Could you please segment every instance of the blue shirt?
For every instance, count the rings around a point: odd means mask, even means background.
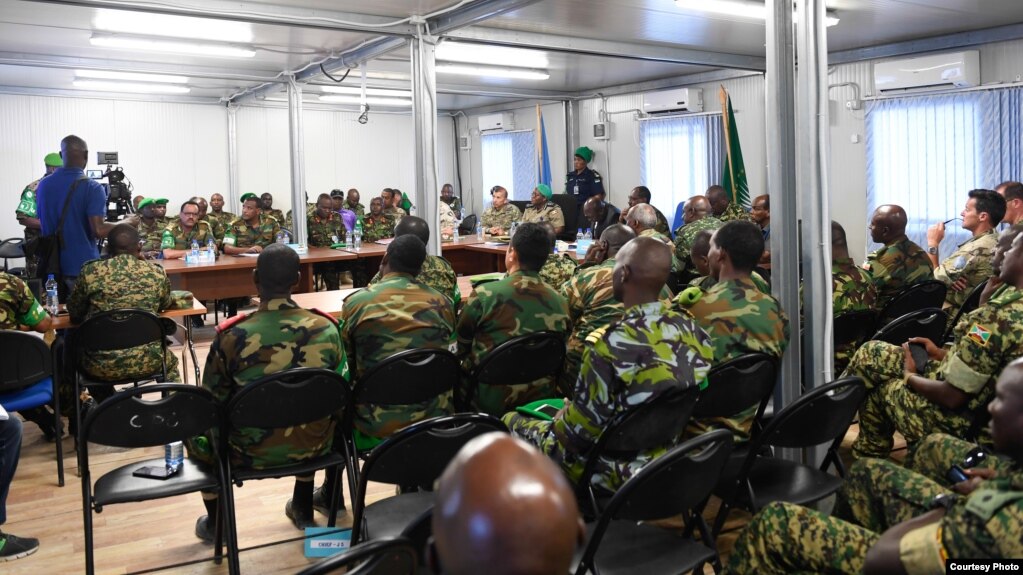
[[[90,221],[91,216],[106,217],[106,194],[102,185],[95,180],[87,179],[78,183],[67,209],[63,228],[64,246],[60,253],[61,261],[61,272],[64,276],[77,277],[83,264],[88,261],[99,257],[97,242]],[[41,181],[36,190],[37,211],[43,235],[53,234],[60,219],[62,209],[72,184],[79,178],[85,177],[83,169],[63,167]]]

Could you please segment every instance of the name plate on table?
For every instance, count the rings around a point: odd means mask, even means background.
[[[311,527],[305,529],[304,555],[309,558],[317,558],[328,557],[345,552],[350,548],[351,529],[342,529],[327,527]]]
[[[308,252],[308,247],[305,245],[291,243],[286,245],[294,250],[297,254],[302,255],[306,255]]]
[[[190,253],[186,253],[185,260],[186,265],[209,265],[215,263],[216,259],[215,255],[206,250],[201,250],[198,254],[194,256]]]

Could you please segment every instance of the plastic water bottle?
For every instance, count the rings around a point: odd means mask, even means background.
[[[584,239],[584,233],[582,228],[579,228],[576,236],[577,244],[580,240]]]
[[[199,244],[197,239],[192,239],[191,244],[191,256],[194,260],[198,258],[199,254]]]
[[[206,248],[210,258],[216,258],[217,249],[215,240],[212,238],[208,239]]]
[[[482,225],[480,222],[477,222],[475,230],[476,234],[478,240],[483,240],[484,236],[484,233]]]
[[[59,311],[58,289],[58,285],[53,274],[49,274],[45,285],[46,297],[45,306],[48,312],[53,316],[57,316]]]
[[[282,232],[283,239],[282,243],[286,244],[290,244],[290,242],[291,238],[289,233],[287,232]]]
[[[345,241],[345,245],[354,247],[354,238],[353,233],[350,229],[346,231]]]
[[[276,243],[281,244],[282,244],[286,243],[284,237],[284,233],[282,232],[278,232],[276,236]]]
[[[356,220],[352,246],[358,251],[362,246],[363,226],[363,222],[361,217]]]
[[[456,225],[453,229],[453,240],[454,242],[458,242],[460,238],[459,231],[459,227]]]
[[[165,463],[167,468],[176,472],[180,467],[183,461],[183,443],[180,441],[176,441],[165,445]]]
[[[583,234],[583,239],[588,240],[592,240],[593,238],[590,228],[586,228],[585,232]]]

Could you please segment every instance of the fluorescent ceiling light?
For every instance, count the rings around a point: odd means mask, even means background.
[[[120,82],[96,80],[74,80],[73,85],[77,88],[88,90],[109,91],[131,93],[172,94],[186,94],[190,92],[190,88],[183,86],[164,84]]]
[[[367,88],[365,93],[369,96],[378,96],[404,98],[408,99],[412,97],[412,92],[408,90],[384,89],[378,88]],[[344,86],[320,86],[321,90],[326,93],[339,94],[348,94],[361,95],[361,88],[353,86],[348,87]]]
[[[188,82],[188,78],[184,76],[157,74],[124,72],[97,70],[75,70],[75,75],[78,78],[131,81],[178,84],[184,84]]]
[[[366,97],[366,104],[373,106],[408,107],[412,106],[412,99],[372,97]],[[361,105],[362,102],[360,96],[346,95],[323,95],[319,97],[320,102]]]
[[[95,29],[140,35],[165,36],[182,38],[244,43],[252,42],[253,34],[251,25],[243,22],[182,16],[111,10],[99,10],[93,21]]]
[[[741,17],[766,21],[767,15],[766,5],[762,3],[743,0],[675,0],[676,6],[684,9],[701,12]],[[825,18],[826,25],[830,27],[838,24],[840,20],[833,12],[827,11]]]
[[[95,46],[150,51],[176,53],[216,57],[255,57],[256,51],[248,48],[226,44],[198,43],[124,36],[104,35],[94,35],[90,38],[90,43]]]
[[[437,64],[435,69],[437,73],[443,73],[460,75],[536,80],[545,80],[549,79],[550,75],[547,71],[542,70],[507,68],[451,64]]]
[[[535,50],[478,44],[445,41],[436,47],[436,60],[461,62],[465,63],[528,68],[545,68],[550,64],[545,52]]]

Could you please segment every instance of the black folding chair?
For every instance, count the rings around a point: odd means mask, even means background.
[[[925,337],[938,345],[942,345],[944,332],[946,328],[947,316],[944,311],[937,308],[929,308],[909,313],[892,321],[877,331],[870,339],[884,342],[900,346],[912,337]]]
[[[462,410],[476,411],[475,399],[480,385],[515,385],[526,384],[547,377],[552,378],[552,387],[563,366],[566,350],[563,335],[555,332],[544,331],[515,337],[499,345],[484,356],[472,375],[465,397],[460,402]],[[490,413],[498,416],[515,409],[516,405],[508,405],[498,413]]]
[[[338,425],[345,425],[351,404],[348,384],[335,371],[319,368],[296,368],[269,375],[243,386],[231,399],[226,408],[226,421],[221,439],[229,485],[227,490],[228,496],[225,506],[230,517],[235,518],[233,485],[242,486],[244,481],[310,475],[321,469],[334,468],[339,475],[342,467],[346,467],[350,478],[354,472],[349,466],[350,459],[347,455],[347,431],[343,428],[333,435],[341,438],[329,452],[287,465],[258,469],[230,463],[229,440],[234,431],[245,428],[278,429],[296,427],[333,417]],[[336,480],[334,489],[330,496],[328,525],[334,527],[342,494],[341,482]],[[232,532],[231,537],[237,542],[237,532]]]
[[[340,573],[343,567],[348,575],[412,575],[416,573],[418,565],[416,547],[407,539],[399,537],[388,539],[381,539],[360,544],[343,553],[333,556],[300,571],[297,575],[327,575],[331,573]]]
[[[164,480],[133,476],[133,472],[143,467],[165,468],[165,457],[124,465],[102,475],[93,486],[89,461],[89,444],[95,444],[131,448],[161,446],[219,429],[222,424],[222,411],[211,393],[199,387],[181,384],[159,384],[119,392],[92,410],[80,430],[79,446],[84,519],[86,574],[94,573],[94,558],[92,512],[100,513],[104,506],[170,497],[203,490],[229,493],[225,471],[219,457],[215,464],[206,467],[186,458],[176,474]],[[214,559],[219,562],[222,556],[222,542],[226,539],[228,549],[229,569],[232,574],[239,573],[235,541],[231,535],[233,531],[233,515],[221,513],[222,521],[216,525],[216,547]],[[148,393],[160,393],[162,398],[152,401],[144,400],[141,396]]]
[[[849,355],[872,336],[875,332],[876,314],[871,310],[845,312],[837,315],[833,318],[833,348],[836,352],[843,349],[851,350]],[[834,368],[835,373],[841,373],[846,366],[836,364]]]
[[[708,385],[700,393],[692,414],[693,420],[702,420],[715,417],[731,417],[757,405],[757,409],[751,433],[756,433],[760,427],[760,421],[771,398],[777,379],[777,361],[774,357],[761,353],[753,353],[743,355],[713,367],[708,375]]]
[[[731,509],[738,505],[746,508],[755,513],[771,502],[780,501],[803,505],[818,501],[837,491],[842,483],[844,468],[837,452],[843,438],[867,390],[860,377],[850,377],[837,380],[807,392],[776,414],[761,433],[752,441],[746,457],[738,468],[729,464],[714,492],[723,500],[713,530],[715,538],[720,531]],[[761,455],[766,448],[811,448],[825,443],[830,444],[827,453],[819,468],[793,461]],[[827,471],[834,464],[839,475],[831,475]]]
[[[890,299],[878,316],[877,327],[884,327],[890,322],[909,313],[929,308],[942,308],[944,303],[947,291],[945,284],[937,280],[928,280],[903,288]]]
[[[61,417],[58,387],[58,379],[53,376],[51,350],[41,338],[27,333],[6,330],[0,332],[0,347],[9,359],[0,363],[0,405],[10,412],[17,412],[51,404],[54,412],[53,426],[56,446],[58,485],[64,487],[63,448],[62,444],[63,426]]]
[[[950,322],[948,324],[942,340],[944,342],[951,342],[953,337],[953,330],[963,316],[979,308],[981,296],[988,282],[982,282],[974,288],[967,297],[967,298],[957,311]],[[936,342],[940,346],[942,342]]]
[[[507,432],[506,426],[498,419],[490,415],[464,413],[425,420],[402,429],[371,451],[363,466],[353,504],[353,527],[351,543],[354,547],[359,541],[391,537],[399,535],[432,507],[435,494],[421,489],[387,498],[367,505],[365,499],[369,481],[407,487],[430,488],[451,460],[468,441],[482,434],[493,432]]]
[[[654,396],[643,403],[631,407],[618,414],[609,421],[595,444],[586,455],[586,462],[576,487],[578,500],[584,517],[592,517],[600,512],[601,507],[598,498],[606,501],[607,497],[599,497],[591,483],[601,458],[627,463],[633,461],[642,453],[659,447],[670,446],[681,437],[692,414],[700,392],[699,387],[679,388]]]
[[[9,238],[0,242],[0,258],[4,259],[3,267],[3,271],[18,276],[22,276],[25,268],[9,268],[8,263],[8,259],[18,259],[26,257],[24,249],[24,240],[21,238]]]
[[[597,523],[592,527],[587,545],[575,573],[581,575],[590,572],[605,575],[642,573],[652,575],[685,573],[711,560],[719,567],[715,540],[702,516],[703,509],[731,453],[733,436],[729,430],[716,430],[687,441],[646,465],[625,483],[610,500]],[[658,527],[639,523],[681,515],[686,526],[684,537]],[[698,541],[692,538],[694,528],[700,533]]]

